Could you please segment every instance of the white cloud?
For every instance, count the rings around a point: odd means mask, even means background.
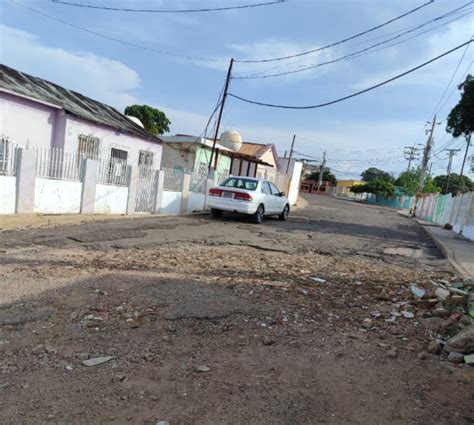
[[[130,104],[136,102],[132,91],[140,87],[140,79],[137,73],[119,61],[95,55],[89,52],[71,51],[47,46],[37,37],[30,33],[12,28],[4,25],[0,25],[0,34],[1,44],[0,55],[2,63],[25,72],[51,81],[55,83],[82,93],[93,98],[121,109]]]

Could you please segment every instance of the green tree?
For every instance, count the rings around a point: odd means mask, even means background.
[[[417,169],[408,171],[402,172],[396,181],[395,180],[395,185],[401,187],[404,193],[411,196],[415,195],[418,189],[421,171],[418,167]],[[424,182],[423,193],[433,193],[440,192],[440,187],[435,183],[430,175],[427,175]]]
[[[331,170],[324,170],[323,173],[323,181],[329,181],[332,185],[336,185],[337,181],[336,176],[329,171]],[[308,176],[308,180],[319,180],[320,171],[316,171]]]
[[[470,74],[468,74],[464,82],[459,85],[458,88],[461,92],[461,98],[456,106],[451,111],[448,116],[446,130],[455,137],[464,136],[467,140],[474,131],[474,77]]]
[[[395,186],[392,182],[384,180],[379,178],[376,178],[371,181],[363,185],[353,186],[351,189],[352,192],[357,193],[370,193],[375,194],[377,199],[381,198],[379,197],[389,198],[393,197],[395,193]]]
[[[456,194],[460,190],[461,184],[461,179],[459,175],[455,173],[451,173],[449,177],[448,189],[446,192],[447,175],[440,175],[435,177],[433,181],[440,189],[442,193],[449,193]],[[468,176],[463,176],[462,179],[463,183],[462,186],[467,189],[474,189],[474,182],[470,180]]]
[[[151,107],[147,105],[138,105],[134,104],[136,105],[127,106],[124,111],[125,115],[133,116],[139,119],[142,123],[145,129],[151,133],[157,135],[159,135],[170,131],[169,126],[171,122],[164,113],[158,109]]]
[[[362,180],[366,182],[370,182],[376,179],[377,179],[393,183],[394,182],[394,178],[389,173],[382,170],[374,167],[371,167],[361,173],[362,179]]]

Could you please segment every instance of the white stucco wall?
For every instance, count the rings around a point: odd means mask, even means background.
[[[99,214],[125,214],[127,205],[128,187],[97,184],[96,189],[96,196],[95,200],[94,213]]]
[[[16,191],[16,176],[0,176],[0,214],[11,214],[15,213]]]
[[[161,210],[160,212],[164,214],[179,214],[181,206],[181,198],[182,194],[179,192],[163,191]]]
[[[70,152],[77,152],[78,146],[78,135],[85,135],[99,138],[101,142],[100,158],[108,158],[110,155],[111,148],[116,148],[128,151],[128,156],[127,163],[130,165],[138,165],[139,151],[141,150],[154,152],[153,167],[160,170],[162,154],[162,144],[144,140],[124,134],[109,128],[92,124],[74,117],[68,116],[66,121],[65,136],[65,151]]]
[[[18,144],[20,147],[37,146],[50,147],[53,142],[53,138],[56,116],[58,109],[44,105],[40,103],[19,97],[0,91],[0,136],[7,137],[13,142]]]
[[[205,195],[199,193],[189,192],[189,196],[188,209],[189,212],[199,211],[203,211],[204,209],[205,199]]]
[[[35,187],[35,193],[34,212],[39,213],[64,214],[75,213],[79,213],[80,209],[82,182],[80,182],[41,178],[36,178]]]

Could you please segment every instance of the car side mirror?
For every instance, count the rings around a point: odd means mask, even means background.
[[[285,196],[285,192],[280,192],[279,195],[280,197],[284,197]]]

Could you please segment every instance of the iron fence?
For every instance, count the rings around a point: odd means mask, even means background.
[[[219,185],[226,180],[229,176],[229,171],[222,171],[220,172],[216,172],[216,184]]]
[[[110,157],[111,158],[101,159],[99,160],[98,175],[98,183],[110,185],[121,186],[127,186],[128,182],[128,170],[127,161],[123,159]]]
[[[46,178],[77,181],[82,181],[84,157],[75,153],[71,153],[65,152],[61,149],[57,148],[51,148],[35,147],[32,149],[36,151],[36,176]]]
[[[196,173],[192,173],[191,175],[190,186],[190,191],[196,193],[205,193],[206,189],[207,175],[207,170],[204,171],[206,172]]]
[[[18,145],[12,142],[7,138],[2,137],[0,140],[0,175],[15,176],[17,171],[17,163],[18,149]]]
[[[163,168],[164,173],[163,190],[177,192],[181,192],[182,188],[184,173],[183,171],[175,169]]]

